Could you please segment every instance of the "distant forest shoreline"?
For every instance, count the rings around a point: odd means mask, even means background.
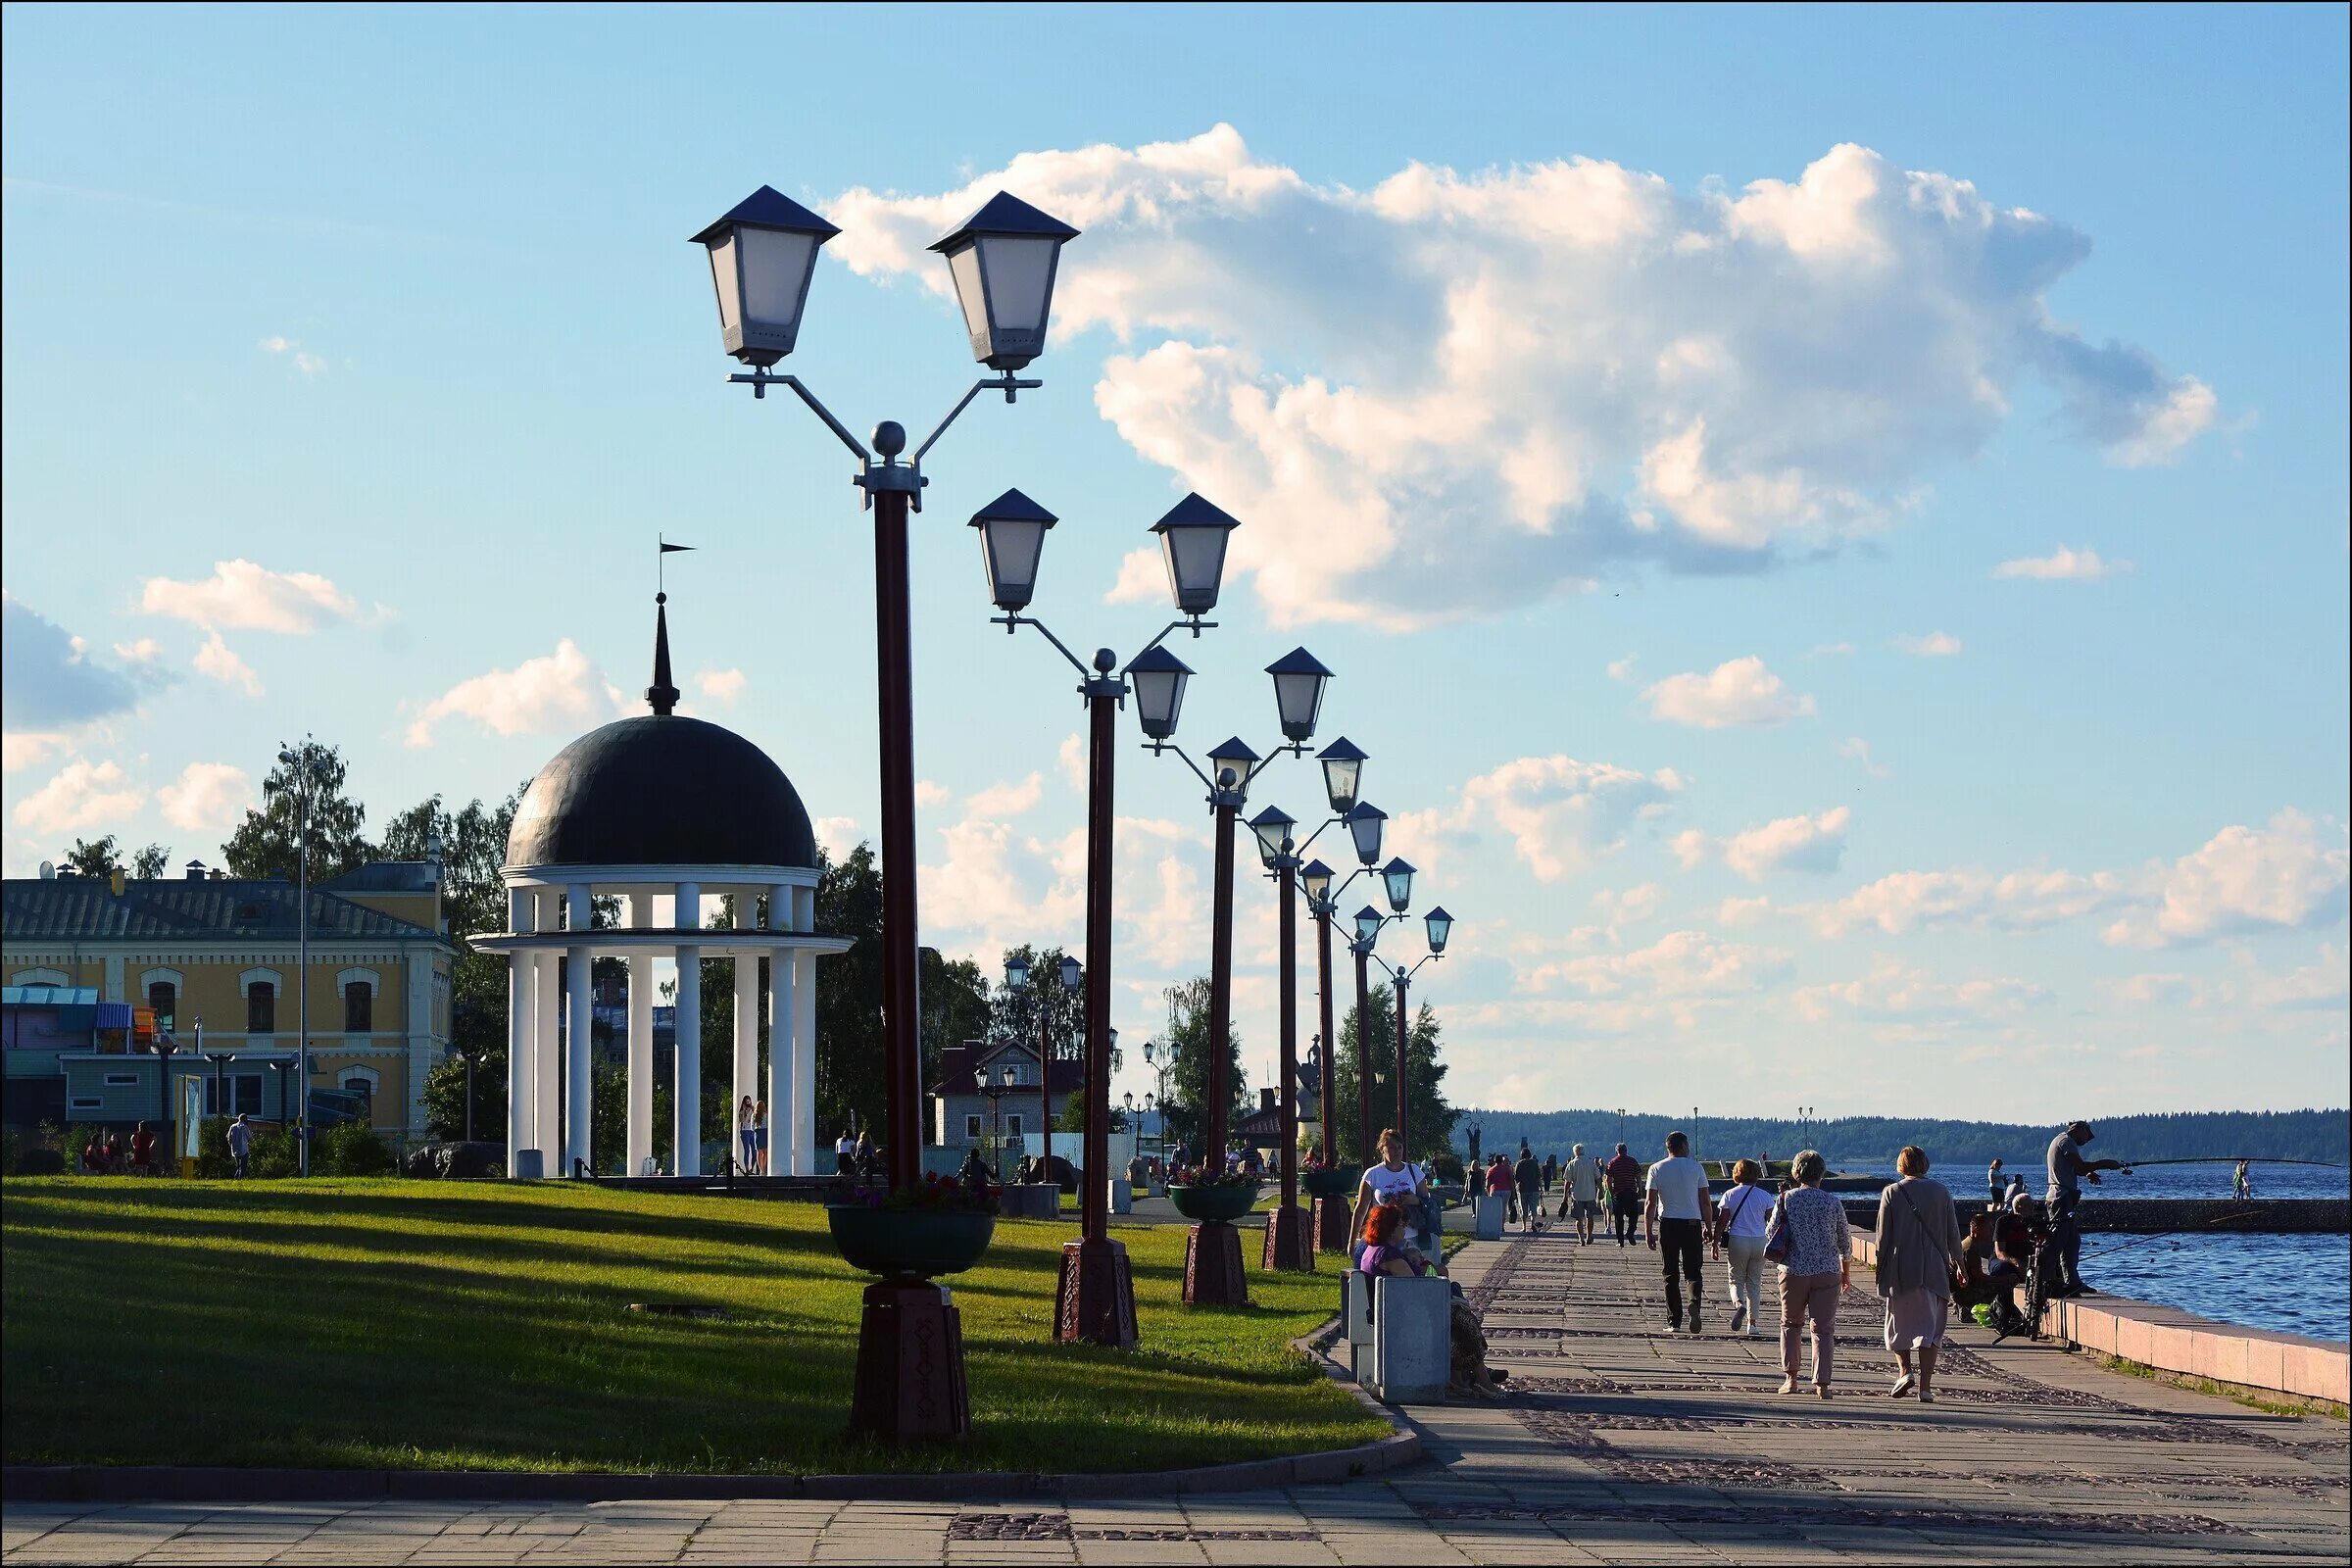
[[[1670,1129],[1688,1130],[1701,1157],[1722,1158],[1766,1152],[1784,1159],[1805,1146],[1821,1150],[1833,1163],[1889,1163],[1900,1147],[1918,1144],[1937,1161],[2032,1160],[2035,1164],[2062,1123],[2009,1123],[1884,1117],[1836,1117],[1800,1123],[1791,1118],[1676,1117],[1594,1109],[1537,1112],[1468,1108],[1455,1121],[1454,1148],[1466,1157],[1471,1128],[1481,1128],[1483,1152],[1513,1152],[1524,1138],[1538,1154],[1566,1154],[1575,1142],[1602,1152],[1621,1140],[1643,1158],[1654,1156]],[[2254,1157],[2352,1162],[2352,1112],[2342,1108],[2265,1112],[2181,1112],[2095,1118],[2095,1155],[2145,1160],[2206,1156]]]

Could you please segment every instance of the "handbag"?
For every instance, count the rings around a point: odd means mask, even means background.
[[[1747,1202],[1751,1200],[1756,1190],[1753,1186],[1749,1186],[1742,1193],[1740,1202],[1727,1213],[1717,1210],[1716,1241],[1727,1246],[1732,1235],[1732,1226],[1740,1213],[1743,1212]]]
[[[1777,1265],[1785,1265],[1792,1250],[1793,1238],[1784,1198],[1776,1200],[1773,1211],[1769,1217],[1763,1252],[1765,1259]]]

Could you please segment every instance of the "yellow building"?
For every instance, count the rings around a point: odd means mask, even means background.
[[[440,867],[432,861],[371,863],[310,892],[308,975],[302,971],[299,893],[290,881],[230,879],[192,861],[181,877],[148,880],[62,875],[6,880],[0,966],[11,989],[9,1028],[0,1032],[10,1123],[116,1123],[169,1118],[179,1098],[162,1080],[158,1036],[175,1047],[168,1059],[172,1078],[203,1077],[207,1114],[244,1113],[274,1122],[297,1110],[301,997],[308,992],[312,1087],[366,1095],[374,1126],[396,1139],[423,1136],[423,1078],[449,1049],[453,944],[442,929]]]

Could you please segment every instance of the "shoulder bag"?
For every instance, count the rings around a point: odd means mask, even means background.
[[[1793,1240],[1786,1200],[1787,1195],[1782,1195],[1776,1201],[1768,1222],[1763,1254],[1767,1260],[1777,1265],[1786,1265],[1792,1250]]]

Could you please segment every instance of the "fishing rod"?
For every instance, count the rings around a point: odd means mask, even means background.
[[[2126,1173],[2138,1167],[2191,1163],[2273,1163],[2313,1166],[2336,1169],[2346,1168],[2342,1163],[2307,1159],[2261,1156],[2193,1156],[2141,1160],[2124,1160],[2122,1167]]]
[[[2217,1215],[2185,1231],[2162,1232],[2105,1248],[2082,1256],[2079,1261],[2086,1263],[2132,1248],[2170,1240],[2176,1243],[2179,1236],[2192,1233],[2230,1221],[2252,1217],[2262,1211],[2256,1208],[2246,1208],[2235,1212]]]

